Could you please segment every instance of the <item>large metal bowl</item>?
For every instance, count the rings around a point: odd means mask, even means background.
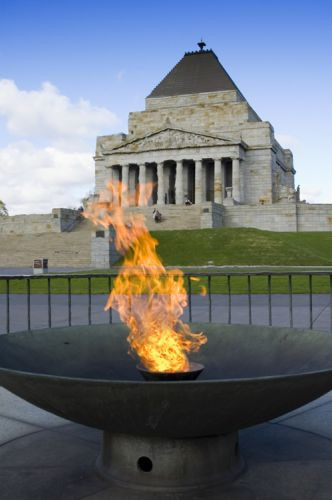
[[[37,406],[78,423],[118,433],[177,438],[218,435],[227,433],[271,419],[302,405],[320,396],[332,388],[332,336],[327,333],[303,330],[257,326],[209,324],[192,324],[193,331],[205,331],[209,341],[191,360],[205,364],[205,369],[197,381],[147,382],[142,379],[136,368],[136,360],[128,355],[127,328],[122,325],[99,325],[49,329],[8,334],[0,337],[0,385]]]

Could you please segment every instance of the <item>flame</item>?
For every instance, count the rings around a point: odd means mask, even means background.
[[[117,250],[125,256],[104,310],[112,308],[118,311],[120,318],[130,329],[128,340],[132,350],[138,355],[142,363],[151,372],[177,372],[189,370],[188,353],[198,351],[201,345],[208,341],[203,333],[192,333],[188,325],[179,320],[187,303],[187,295],[184,285],[183,274],[181,270],[166,271],[156,251],[158,241],[151,236],[145,224],[143,215],[125,212],[120,205],[122,197],[123,205],[134,205],[138,193],[129,193],[126,186],[119,182],[115,184],[110,182],[107,186],[107,191],[100,194],[99,201],[89,204],[83,216],[108,229],[112,225],[115,231],[114,242]],[[153,184],[146,184],[143,189],[145,205],[152,192]]]

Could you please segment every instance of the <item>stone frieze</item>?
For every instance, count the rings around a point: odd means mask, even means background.
[[[168,149],[178,149],[209,146],[215,146],[230,145],[238,142],[228,138],[215,137],[177,129],[168,128],[163,130],[150,134],[142,138],[138,138],[124,144],[111,149],[105,150],[104,153],[109,153],[113,154],[118,153],[134,153]]]

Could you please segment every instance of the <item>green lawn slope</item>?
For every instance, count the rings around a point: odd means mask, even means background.
[[[221,228],[217,229],[167,231],[156,231],[151,234],[159,241],[157,250],[165,266],[181,266],[192,275],[200,271],[205,271],[198,266],[264,266],[264,271],[272,270],[277,271],[296,270],[296,266],[308,266],[308,269],[317,266],[332,267],[332,232],[290,233],[271,232],[248,228]],[[306,275],[292,276],[292,288],[294,293],[308,293],[311,285],[313,293],[331,293],[331,277],[327,274],[310,277]],[[212,293],[228,293],[227,276],[213,276],[210,281],[205,277],[201,277],[200,281],[191,281],[189,275],[185,279],[185,286],[194,293],[200,293],[203,286]],[[107,274],[108,270],[82,271],[82,278],[71,278],[71,293],[86,294],[89,289],[88,279],[83,275],[90,273]],[[102,277],[91,278],[91,290],[92,294],[107,293],[112,285],[109,277]],[[240,274],[245,271],[241,268],[238,276],[233,276],[231,285],[232,293],[248,293],[248,278]],[[288,275],[283,276],[273,276],[271,283],[271,293],[289,293]],[[252,293],[268,293],[268,276],[252,276],[250,284]],[[47,275],[31,280],[31,293],[47,293],[48,289]],[[51,280],[51,293],[68,293],[68,282],[66,278],[59,277]],[[27,293],[27,280],[23,278],[11,281],[10,286],[10,293]],[[6,282],[0,279],[0,293],[6,293]],[[205,272],[214,272],[209,267]],[[117,273],[117,267],[110,270]],[[280,266],[277,270],[270,266]]]
[[[234,265],[255,266],[253,265],[276,266],[332,266],[332,232],[289,232],[285,233],[259,230],[251,228],[220,228],[216,229],[165,231],[153,231],[153,235],[159,242],[157,250],[165,265],[186,266],[199,266],[212,264],[217,266],[222,265],[230,266]]]

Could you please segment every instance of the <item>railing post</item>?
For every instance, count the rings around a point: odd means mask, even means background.
[[[312,276],[313,275],[309,274],[309,317],[310,329],[314,328],[313,327],[313,306],[312,287]]]
[[[31,297],[30,292],[31,294],[30,287],[30,280],[31,279],[27,278],[27,319],[28,331],[32,330],[31,329]]]
[[[248,282],[248,307],[249,325],[253,324],[252,323],[252,305],[251,288],[251,276],[249,275],[247,276]]]
[[[212,305],[211,288],[211,276],[209,273],[208,278],[208,289],[209,307],[209,321],[211,324],[212,318]]]
[[[293,327],[293,299],[292,280],[292,276],[290,273],[288,277],[289,293],[289,313],[290,327]]]
[[[48,323],[48,327],[51,328],[52,324],[52,320],[51,303],[51,280],[48,276],[47,280],[48,286]]]
[[[68,277],[68,325],[71,326],[72,322],[71,299],[71,277]]]
[[[112,283],[112,279],[110,275],[108,278],[108,293],[111,293]],[[113,321],[112,313],[112,309],[110,306],[109,311],[109,323],[111,324]]]
[[[332,273],[330,276],[330,330],[332,333]]]
[[[88,324],[91,325],[91,277],[88,277]]]
[[[189,274],[188,279],[188,298],[189,316],[189,322],[192,322],[192,303],[191,298],[192,300],[191,293],[192,293],[191,288],[191,277]]]
[[[272,299],[271,295],[272,293],[271,278],[271,274],[268,274],[268,314],[269,326],[272,326]]]
[[[229,275],[227,275],[227,280],[228,298],[228,324],[231,324],[232,320],[232,308],[231,289],[231,276]]]
[[[8,278],[6,281],[6,332],[9,333],[10,331],[10,283]]]

